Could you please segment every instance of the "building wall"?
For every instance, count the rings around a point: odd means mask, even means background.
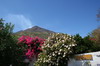
[[[91,55],[92,57],[92,59],[88,60],[90,59],[80,60],[75,59],[77,58],[72,59],[71,58],[68,64],[68,66],[100,66],[100,51],[98,52],[94,52],[81,54],[75,55],[78,56],[87,55]]]

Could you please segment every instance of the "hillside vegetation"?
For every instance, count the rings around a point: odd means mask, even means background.
[[[34,37],[37,36],[41,38],[47,39],[52,33],[57,33],[52,31],[39,27],[40,26],[34,26],[34,27],[24,30],[22,30],[18,32],[15,33],[15,35],[17,35],[19,37],[23,35],[28,36]]]

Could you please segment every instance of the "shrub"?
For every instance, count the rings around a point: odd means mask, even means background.
[[[23,36],[18,39],[19,40],[18,43],[24,50],[24,53],[27,58],[31,60],[33,60],[31,59],[35,56],[34,55],[38,56],[39,53],[42,52],[41,46],[42,46],[45,40],[41,38],[37,37],[32,37],[34,38],[27,36]]]
[[[43,52],[39,54],[39,56],[35,64],[33,65],[38,66],[67,66],[67,65],[69,58],[73,56],[73,47],[76,46],[75,42],[73,38],[74,37],[66,34],[61,34],[57,33],[59,34],[54,34],[50,37],[47,39],[42,48],[43,48]]]

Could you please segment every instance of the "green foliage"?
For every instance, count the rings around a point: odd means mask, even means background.
[[[4,23],[4,20],[2,19],[0,19],[0,66],[9,66],[11,64],[15,66],[22,66],[23,62],[22,63],[23,59],[22,56],[23,54],[22,49],[16,44],[17,42],[16,37],[12,35],[12,32],[14,25],[13,25],[10,23]]]
[[[35,62],[35,66],[67,66],[67,62],[71,56],[72,57],[74,55],[73,52],[73,47],[76,46],[75,42],[72,36],[65,34],[53,34],[52,36],[47,39],[43,47],[41,48],[43,48],[43,52],[39,54],[39,56],[36,63]]]
[[[25,31],[21,32],[15,33],[16,36],[18,36],[18,38],[24,35],[27,36],[36,37],[37,36],[41,38],[47,39],[48,37],[49,35],[50,37],[50,33],[44,32],[23,32]]]
[[[75,49],[74,53],[77,54],[91,52],[100,51],[100,47],[99,46],[98,47],[96,43],[95,45],[95,42],[91,40],[91,37],[89,36],[87,36],[83,38],[78,34],[77,33],[74,37],[75,40],[77,45],[78,46],[74,47],[74,51]]]

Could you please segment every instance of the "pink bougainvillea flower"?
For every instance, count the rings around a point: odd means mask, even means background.
[[[25,36],[21,36],[18,40],[20,41],[18,43],[26,41],[25,40]]]
[[[27,37],[26,42],[26,43],[29,47],[33,42],[33,38],[29,37]]]
[[[26,54],[27,57],[32,58],[32,57],[34,53],[35,52],[32,52],[29,48]]]
[[[41,38],[37,37],[32,37],[34,38],[27,36],[23,36],[18,39],[19,40],[18,43],[22,44],[20,43],[25,44],[26,44],[27,48],[27,51],[25,48],[25,52],[24,50],[26,56],[30,59],[35,55],[36,55],[37,57],[40,52],[41,51],[42,51],[41,45],[42,46],[43,45],[45,40]],[[23,47],[24,47],[24,46],[23,45]]]
[[[36,49],[41,51],[43,50],[39,47]]]

